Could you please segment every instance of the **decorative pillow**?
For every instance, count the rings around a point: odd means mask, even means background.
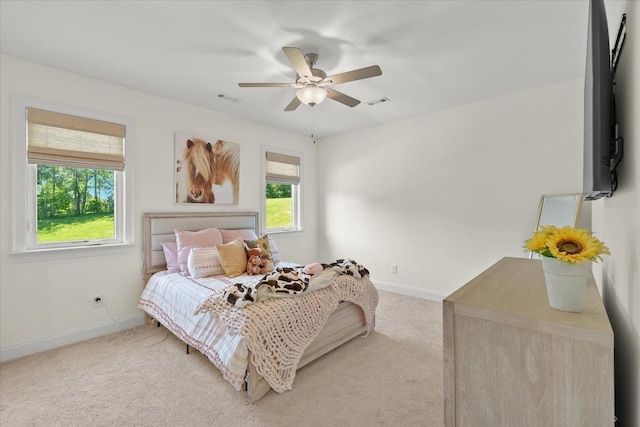
[[[244,244],[242,238],[237,238],[231,242],[224,244],[216,244],[219,259],[225,274],[230,277],[236,277],[245,272],[247,267],[247,256]]]
[[[179,272],[180,270],[178,262],[178,257],[177,244],[174,242],[161,242],[164,254],[167,267],[167,270],[171,273]]]
[[[228,243],[240,237],[243,240],[254,240],[258,238],[254,231],[251,229],[219,229],[223,239],[222,243]]]
[[[271,251],[268,237],[266,235],[258,239],[248,240],[243,241],[248,248],[258,248],[261,250],[262,254],[271,257]]]
[[[219,260],[218,253],[215,247],[207,247],[203,248],[192,248],[188,258],[188,271],[193,278],[200,278],[215,275],[220,275],[225,273]]]
[[[178,263],[181,272],[188,273],[188,257],[192,248],[207,247],[215,247],[216,244],[222,243],[222,237],[220,231],[216,228],[210,228],[197,231],[185,231],[175,230],[178,253]]]
[[[281,259],[280,253],[275,243],[271,237],[268,237],[270,250],[271,252],[271,257],[274,263],[275,264],[280,263]]]

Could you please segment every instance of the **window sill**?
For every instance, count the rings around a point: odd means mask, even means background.
[[[289,236],[294,236],[297,234],[302,234],[304,230],[300,228],[301,229],[280,229],[266,230],[265,234],[272,236],[280,236],[284,237]]]
[[[126,243],[124,244],[100,245],[94,245],[78,247],[57,248],[10,252],[12,259],[17,263],[36,262],[54,260],[78,258],[119,254],[131,252],[135,247],[135,243]]]

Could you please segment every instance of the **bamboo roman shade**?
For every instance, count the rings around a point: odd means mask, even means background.
[[[27,153],[28,163],[120,171],[124,170],[125,161],[124,152],[124,141],[126,130],[125,125],[27,107],[28,136]]]
[[[266,181],[274,183],[299,184],[300,180],[300,158],[293,156],[270,152],[266,152]]]

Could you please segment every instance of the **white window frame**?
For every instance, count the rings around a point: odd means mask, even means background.
[[[303,230],[302,221],[303,216],[302,211],[302,202],[301,202],[303,191],[302,192],[304,169],[304,160],[301,153],[277,147],[266,146],[262,145],[261,150],[261,228],[265,234],[275,234],[299,232]],[[289,228],[275,228],[267,229],[266,222],[266,186],[267,182],[266,177],[266,153],[269,152],[298,157],[300,160],[300,181],[292,190],[292,197],[294,198],[293,207],[294,211],[292,215],[293,226]]]
[[[11,255],[18,260],[31,260],[35,261],[100,255],[114,253],[129,252],[134,245],[133,178],[133,159],[134,127],[131,118],[66,106],[50,102],[18,95],[11,96],[13,161],[12,168],[12,226]],[[125,154],[125,166],[122,172],[114,171],[115,183],[114,213],[116,226],[116,238],[100,241],[60,242],[41,244],[36,243],[37,215],[36,189],[37,165],[27,163],[27,121],[26,114],[27,108],[35,108],[98,120],[122,124],[126,127]]]

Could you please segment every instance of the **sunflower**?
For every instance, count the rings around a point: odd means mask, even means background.
[[[602,260],[602,255],[606,254],[610,255],[609,248],[604,245],[600,240],[590,235],[587,230],[568,227],[558,228],[554,226],[543,226],[540,230],[535,232],[532,238],[526,241],[524,248],[529,251],[538,253],[543,256],[552,257],[568,263],[578,263],[589,260],[593,261]]]
[[[606,254],[610,254],[609,249],[601,242],[597,239],[591,236],[587,230],[577,229],[567,227],[563,227],[548,237],[545,243],[552,255],[556,258],[566,262],[577,263],[588,260],[602,259],[601,255]]]
[[[554,226],[542,226],[540,230],[535,232],[531,238],[525,241],[525,245],[524,247],[527,251],[540,253],[549,251],[546,245],[546,241],[548,237],[554,233],[558,229]],[[546,256],[550,256],[549,254],[545,254]]]

